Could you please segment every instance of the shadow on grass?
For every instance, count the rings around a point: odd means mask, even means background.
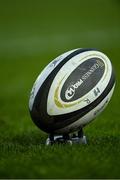
[[[5,142],[19,145],[24,146],[28,146],[41,145],[45,145],[46,137],[47,139],[47,134],[43,134],[39,132],[31,131],[32,132],[27,132],[20,135],[16,135],[12,137],[13,138],[7,137],[7,140],[6,138]],[[88,146],[95,145],[93,146],[98,145],[103,146],[107,144],[112,145],[112,146],[115,145],[119,144],[120,146],[120,140],[119,136],[107,135],[102,135],[100,136],[88,136],[87,138]]]
[[[0,137],[0,155],[2,156],[6,156],[8,154],[12,154],[10,153],[17,154],[22,153],[22,154],[26,153],[28,154],[32,152],[33,154],[37,152],[41,151],[45,148],[42,147],[45,147],[45,141],[47,137],[43,134],[38,132],[36,132],[33,131],[28,133],[28,132],[18,135],[17,135],[10,137],[3,138],[1,139]]]
[[[16,135],[14,138],[13,136],[11,140],[9,139],[11,143],[16,144],[22,145],[25,146],[23,145],[28,146],[37,145],[44,144],[46,137],[47,136],[41,133],[32,131],[33,132],[26,133],[28,132],[21,134],[23,135]]]
[[[11,137],[7,137],[0,140],[0,152],[2,153],[9,152],[20,153],[32,151],[33,152],[41,151],[43,148],[43,152],[47,147],[45,145],[45,140],[46,142],[47,135],[44,134],[38,131],[29,131],[31,132],[26,132],[22,134],[13,136]],[[101,136],[103,135],[99,136],[89,136],[88,139],[88,143],[87,145],[76,145],[71,147],[73,147],[72,149],[81,147],[82,146],[82,149],[86,148],[88,149],[98,147],[98,149],[102,147],[103,148],[108,148],[108,147],[113,149],[117,147],[119,148],[120,146],[120,138],[116,136],[108,135]],[[61,145],[54,145],[53,148],[61,148]],[[67,147],[64,145],[62,145],[62,148]]]

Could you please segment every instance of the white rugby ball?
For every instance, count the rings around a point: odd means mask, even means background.
[[[30,98],[29,103],[29,108],[32,119],[37,126],[44,131],[48,133],[53,133],[57,134],[66,133],[70,133],[78,130],[82,127],[91,122],[98,114],[102,112],[110,100],[115,86],[115,76],[113,70],[112,65],[108,57],[103,53],[97,50],[93,49],[74,49],[63,54],[58,57],[48,64],[44,70],[40,74],[34,84],[32,89]]]

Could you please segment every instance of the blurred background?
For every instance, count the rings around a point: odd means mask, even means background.
[[[120,77],[120,15],[120,0],[73,0],[63,0],[59,1],[53,0],[9,0],[0,1],[0,84],[0,140],[0,177],[23,178],[38,178],[42,177],[59,178],[94,178],[111,177],[112,178],[119,177],[119,168],[115,169],[112,174],[112,164],[107,167],[106,174],[101,174],[99,170],[110,164],[112,163],[114,158],[111,151],[111,157],[105,165],[99,167],[99,161],[96,160],[99,156],[92,160],[96,163],[91,166],[88,165],[89,169],[83,169],[80,171],[76,166],[74,170],[66,162],[72,155],[62,159],[64,162],[64,171],[60,171],[61,163],[56,160],[58,167],[51,166],[52,160],[58,157],[49,157],[52,152],[51,148],[49,154],[48,150],[43,149],[48,154],[48,158],[46,160],[43,151],[40,146],[35,150],[36,145],[40,143],[40,139],[44,141],[47,135],[37,129],[32,122],[29,115],[28,106],[29,95],[33,84],[38,75],[47,64],[57,56],[69,50],[77,48],[95,48],[103,52],[108,55],[112,62],[116,73],[117,81],[116,90],[111,102],[111,106],[105,111],[101,117],[101,121],[96,121],[96,125],[91,125],[91,127],[86,130],[89,136],[101,136],[101,129],[102,127],[106,139],[110,136],[117,137],[120,135],[118,125],[120,113],[119,109],[120,89],[119,83]],[[41,165],[41,160],[37,161],[37,156],[40,156],[39,152],[41,152],[43,159],[48,163],[48,167],[44,165]],[[30,172],[28,171],[33,161],[36,164]],[[83,162],[83,167],[91,161],[88,157],[88,161]],[[29,146],[29,156],[23,154],[27,151]],[[103,157],[106,158],[109,151],[106,146],[106,155]],[[71,171],[70,175],[65,174],[65,170]],[[111,144],[114,146],[115,139],[113,137]],[[76,161],[72,159],[71,162],[78,163],[76,158]],[[106,127],[109,123],[109,127],[106,133]],[[63,152],[59,150],[54,151],[61,153]],[[114,117],[112,121],[110,121],[110,117]],[[83,153],[83,159],[87,156]],[[79,153],[75,156],[79,158]],[[56,167],[56,172],[54,175],[54,170]],[[95,169],[96,165],[100,168]],[[94,167],[95,171],[89,171],[93,169]]]

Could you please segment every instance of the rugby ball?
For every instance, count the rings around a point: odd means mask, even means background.
[[[31,93],[29,103],[29,108],[31,117],[34,122],[39,128],[48,133],[60,134],[69,133],[79,130],[82,127],[89,123],[98,115],[102,112],[107,105],[110,100],[114,90],[115,84],[115,76],[113,70],[112,65],[108,57],[103,53],[97,50],[93,49],[74,49],[63,54],[58,57],[48,64],[45,68],[40,74],[34,84]]]

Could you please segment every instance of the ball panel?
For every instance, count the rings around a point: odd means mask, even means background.
[[[94,120],[96,117],[97,116],[105,109],[109,102],[112,96],[115,86],[115,84],[107,96],[93,109],[85,115],[76,121],[69,125],[61,129],[59,129],[56,131],[54,132],[57,134],[62,134],[72,132],[78,131],[77,130],[81,128],[79,127],[83,127],[87,124]]]
[[[31,110],[36,96],[39,90],[44,82],[51,73],[55,68],[56,67],[61,63],[59,62],[61,62],[69,55],[75,51],[79,49],[75,49],[70,51],[69,51],[65,53],[64,53],[56,58],[47,65],[40,74],[36,80],[33,86],[30,97],[29,104],[29,109]]]
[[[49,115],[60,115],[69,113],[80,109],[93,102],[97,97],[101,95],[108,84],[110,80],[112,71],[112,67],[111,63],[107,57],[103,53],[96,51],[92,50],[90,51],[86,51],[82,53],[78,54],[73,57],[62,66],[59,71],[56,75],[53,82],[52,83],[48,96],[47,107],[47,111]],[[73,84],[79,86],[75,89],[74,87],[74,95],[71,102],[71,98],[68,102],[63,101],[61,97],[61,93],[67,81],[68,81],[68,88],[66,85],[66,90],[73,85]],[[86,61],[91,61],[94,63],[93,66],[89,64],[90,68],[86,68],[84,65],[84,62],[86,66]],[[82,97],[79,96],[78,99],[74,100],[74,98],[75,94],[77,90],[78,94],[82,93]],[[86,74],[85,72],[87,72],[87,76],[88,76],[88,74],[92,69],[93,71],[92,75],[86,78],[88,79],[86,80],[81,78],[85,78]],[[88,83],[91,84],[91,92],[90,89],[87,93],[86,88],[88,91],[89,85],[88,87]],[[75,70],[78,70],[78,75],[77,75],[73,77],[73,73],[77,71]],[[100,72],[102,77],[98,78],[96,77],[99,72]],[[81,73],[81,69],[84,69],[82,68],[86,69]],[[95,84],[96,78],[98,82],[97,81],[96,87]],[[71,77],[73,78],[69,80],[69,81],[67,80]],[[78,80],[79,77],[79,82],[75,80]],[[99,62],[99,63],[96,62],[100,61]],[[90,77],[93,76],[92,78]],[[74,83],[77,82],[79,83]],[[64,93],[65,95],[65,90]]]

